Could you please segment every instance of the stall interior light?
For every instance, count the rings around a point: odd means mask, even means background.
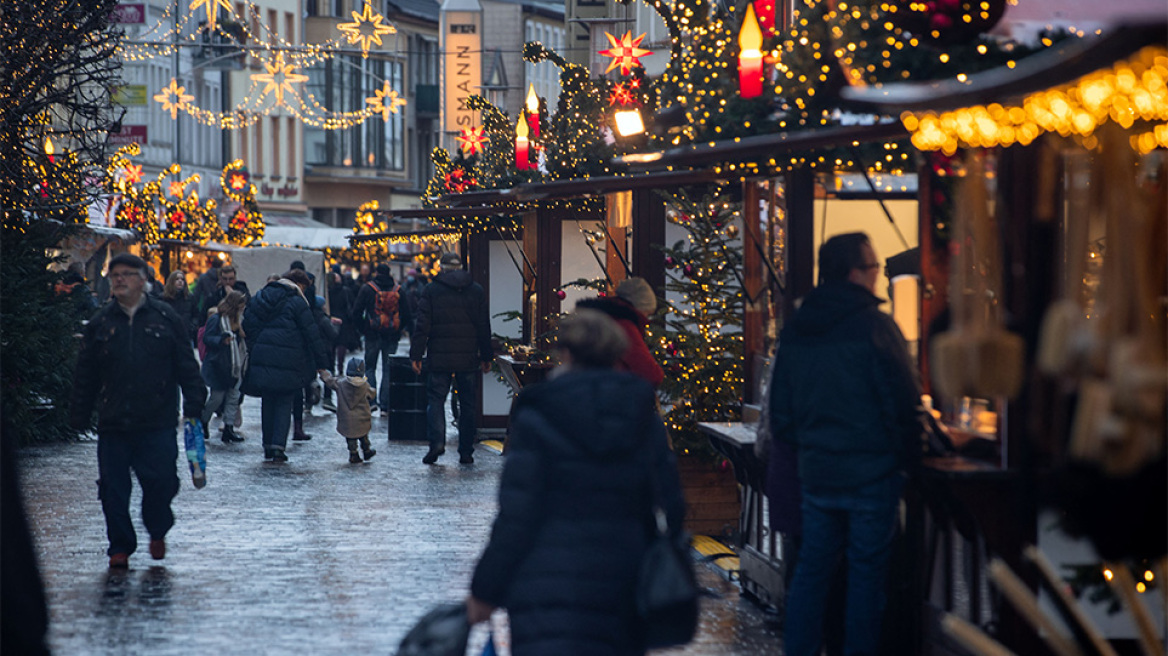
[[[614,117],[616,124],[618,134],[623,137],[627,137],[641,134],[645,132],[644,122],[638,109],[616,111]]]

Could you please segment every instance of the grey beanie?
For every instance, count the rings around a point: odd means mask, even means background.
[[[348,360],[345,373],[347,377],[363,377],[365,374],[365,367],[364,360],[360,358],[354,357]]]

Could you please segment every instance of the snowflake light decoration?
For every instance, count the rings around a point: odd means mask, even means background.
[[[261,95],[265,95],[270,91],[274,91],[277,105],[283,104],[283,96],[286,90],[289,94],[294,93],[293,84],[303,82],[310,78],[306,75],[295,73],[296,68],[295,64],[285,63],[284,51],[278,51],[270,63],[264,62],[266,73],[251,74],[250,78],[254,81],[266,83]]]
[[[612,47],[601,51],[597,54],[613,58],[605,70],[606,74],[619,66],[623,75],[627,75],[635,68],[643,66],[638,58],[651,55],[652,51],[638,47],[646,35],[645,33],[633,39],[629,30],[619,41],[610,33],[605,33]]]
[[[381,23],[385,19],[381,14],[374,12],[370,2],[366,0],[362,12],[351,11],[354,22],[338,24],[338,29],[346,34],[347,41],[351,44],[360,43],[363,57],[367,59],[369,49],[373,43],[382,45],[382,36],[397,33],[396,28],[391,24]]]
[[[154,100],[161,103],[164,111],[169,111],[171,115],[172,119],[176,119],[178,111],[187,103],[194,100],[194,96],[186,93],[185,87],[178,85],[177,80],[172,78],[169,85],[163,88],[161,92],[153,96]]]
[[[385,122],[389,122],[390,114],[395,114],[399,112],[399,107],[404,105],[408,102],[399,96],[398,92],[391,87],[389,82],[385,80],[381,89],[374,91],[375,95],[365,99],[374,111],[381,114]]]
[[[232,9],[230,0],[194,0],[189,7],[192,12],[201,6],[205,6],[207,11],[209,30],[213,32],[216,28],[217,14],[221,6],[228,14],[232,13]]]
[[[142,165],[135,165],[131,164],[123,168],[122,173],[122,181],[127,184],[137,184],[141,182],[143,175]]]

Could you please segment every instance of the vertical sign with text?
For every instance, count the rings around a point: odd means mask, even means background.
[[[478,0],[445,0],[442,5],[441,32],[441,49],[443,53],[442,78],[442,120],[449,148],[452,142],[451,136],[466,128],[477,127],[479,123],[478,113],[466,106],[469,96],[482,94],[482,10]]]

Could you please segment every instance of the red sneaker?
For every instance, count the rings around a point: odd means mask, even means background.
[[[128,561],[129,555],[124,553],[115,553],[110,556],[109,561],[109,569],[128,569]]]
[[[164,539],[160,539],[156,540],[151,540],[149,544],[149,553],[154,560],[161,560],[165,558],[166,552],[166,544]]]

